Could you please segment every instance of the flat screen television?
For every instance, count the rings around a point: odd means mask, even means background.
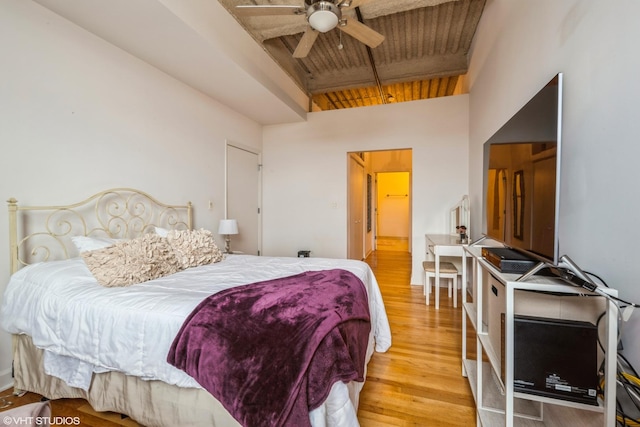
[[[560,185],[561,148],[562,74],[558,74],[496,132],[484,145],[484,212],[483,231],[486,236],[501,242],[508,247],[526,253],[539,260],[558,264],[558,229]]]

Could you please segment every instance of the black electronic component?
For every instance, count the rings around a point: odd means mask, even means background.
[[[482,247],[482,256],[499,270],[503,273],[519,273],[524,274],[536,266],[539,262],[512,248],[500,247]]]
[[[597,289],[597,285],[582,279],[574,274],[573,272],[567,269],[554,267],[548,267],[548,271],[553,275],[571,284],[588,290],[593,292]]]
[[[588,404],[597,405],[597,385],[598,381],[597,352],[597,327],[589,322],[543,318],[526,316],[514,316],[514,391]]]

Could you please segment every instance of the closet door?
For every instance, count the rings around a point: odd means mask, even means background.
[[[261,245],[260,211],[261,207],[260,188],[261,179],[260,164],[260,154],[248,148],[228,142],[227,147],[226,175],[227,183],[226,210],[227,218],[238,220],[239,235],[231,236],[231,250],[254,255],[260,255]]]

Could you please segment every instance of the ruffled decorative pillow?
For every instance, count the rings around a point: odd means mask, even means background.
[[[179,262],[182,269],[215,263],[221,261],[224,257],[223,253],[216,245],[211,232],[209,230],[201,229],[199,230],[172,230],[167,235],[167,240]]]
[[[178,272],[182,269],[174,251],[166,239],[155,234],[145,234],[137,238],[118,242],[111,246],[96,250],[81,252],[81,255],[90,271],[100,284],[106,287],[122,287],[151,280]]]

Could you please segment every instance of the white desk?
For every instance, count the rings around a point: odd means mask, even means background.
[[[435,272],[435,286],[440,286],[440,257],[445,256],[458,257],[462,259],[464,247],[468,245],[468,239],[463,244],[459,235],[441,234],[426,234],[426,249],[428,258],[432,254],[435,258],[436,271]],[[466,278],[466,263],[462,262],[462,278]],[[457,298],[454,298],[454,307],[456,307]],[[457,292],[456,288],[453,292]]]

